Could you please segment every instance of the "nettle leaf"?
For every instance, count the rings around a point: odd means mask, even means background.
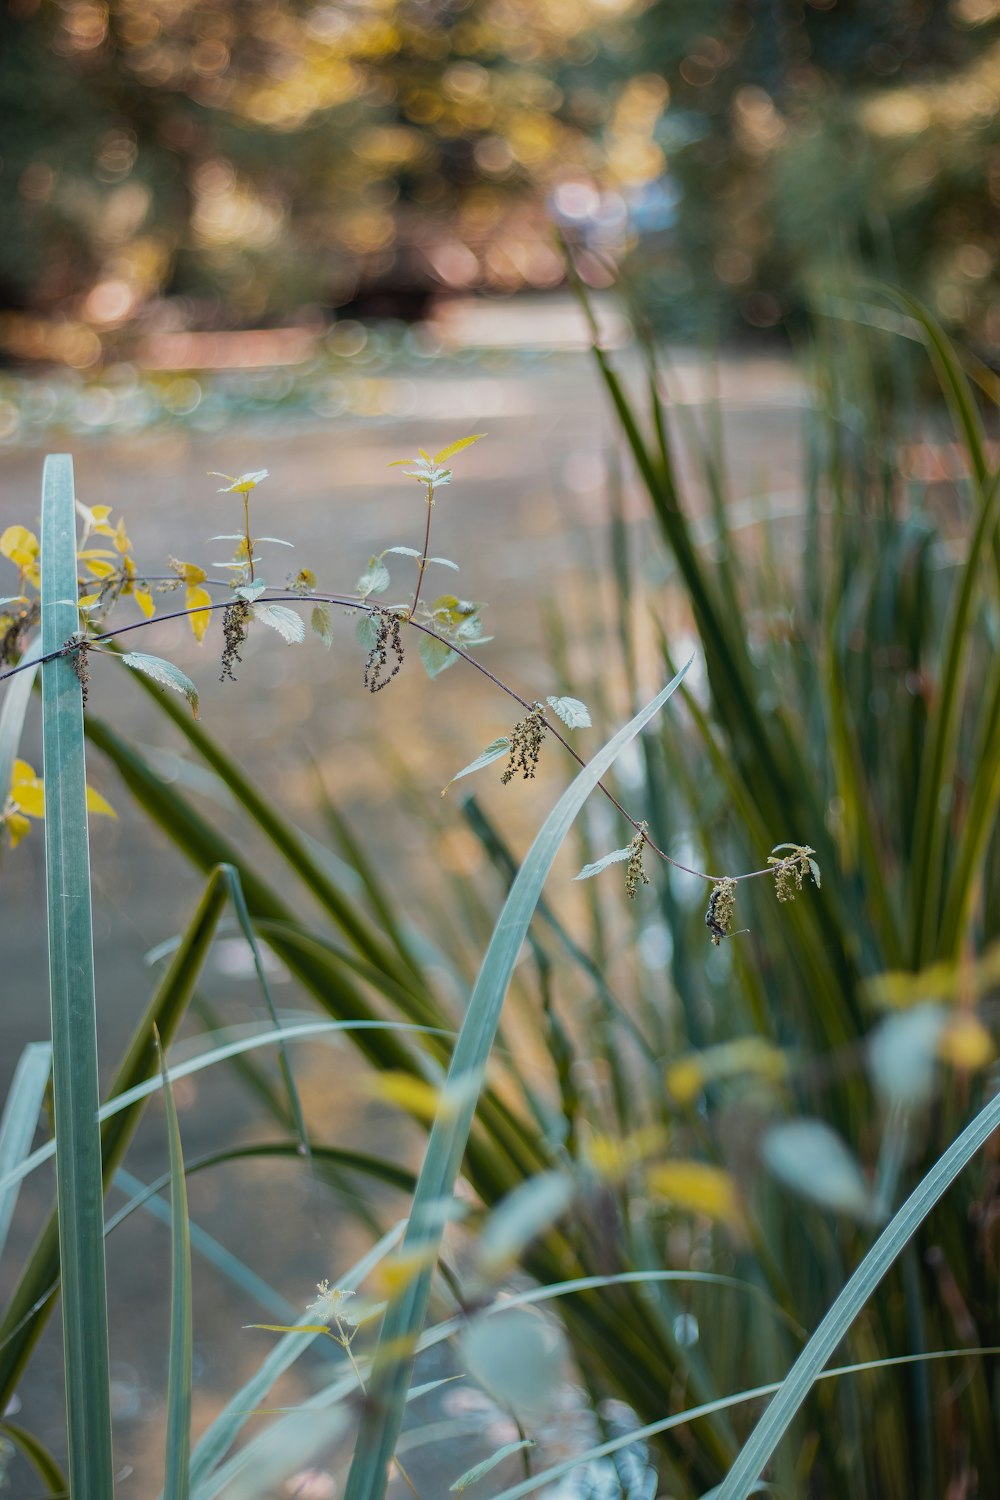
[[[571,697],[563,697],[549,696],[546,700],[553,710],[569,729],[590,727],[592,723],[591,717],[588,709],[581,701]]]
[[[450,1487],[449,1493],[460,1493],[483,1478],[507,1458],[520,1451],[535,1447],[534,1439],[524,1438],[503,1445],[489,1457],[463,1473]]]
[[[365,613],[358,619],[355,629],[356,639],[367,652],[375,649],[377,642],[377,626],[371,614]]]
[[[486,436],[485,434],[474,434],[455,441],[444,448],[434,455],[433,464],[438,465]],[[421,457],[427,457],[421,451]]]
[[[591,878],[613,864],[625,861],[630,857],[631,850],[628,846],[611,852],[593,863],[586,865],[573,879],[578,880]]]
[[[323,603],[314,607],[311,613],[310,622],[313,631],[328,649],[332,646],[333,639],[331,609],[329,604]]]
[[[383,592],[388,588],[391,581],[389,571],[379,557],[371,556],[367,571],[359,578],[356,587],[357,592],[363,597]]]
[[[243,533],[236,533],[234,534],[222,534],[210,537],[208,540],[211,542],[218,540],[227,540],[239,542],[245,541]]]
[[[442,790],[441,796],[445,795],[450,787],[454,782],[483,768],[509,753],[510,741],[508,737],[502,737],[495,740],[477,757],[452,777]]]
[[[412,557],[418,559],[422,556],[419,550],[411,547],[399,545],[388,547],[383,550],[382,556],[388,553]]]
[[[860,1165],[848,1146],[833,1129],[818,1119],[796,1117],[772,1126],[763,1137],[761,1155],[772,1174],[795,1192],[826,1209],[843,1214],[863,1223],[875,1223],[879,1217],[878,1206]]]
[[[435,557],[428,558],[428,562],[436,563],[447,567],[459,572],[459,565],[451,560],[443,557]]]
[[[422,633],[418,649],[421,660],[430,678],[435,677],[459,660],[457,654],[444,642],[433,636]]]
[[[292,548],[294,547],[294,544],[287,540],[271,536],[262,536],[264,537],[254,538],[254,545],[264,542],[277,544]]]
[[[126,666],[145,675],[160,684],[182,694],[191,705],[193,716],[198,717],[199,695],[194,683],[184,672],[167,660],[143,653],[131,652],[122,654],[121,660]]]
[[[278,604],[257,603],[253,607],[254,617],[278,632],[288,644],[301,643],[305,637],[305,626],[299,615],[293,610]]]
[[[258,579],[251,583],[242,585],[234,589],[234,596],[252,604],[266,588],[265,580]]]

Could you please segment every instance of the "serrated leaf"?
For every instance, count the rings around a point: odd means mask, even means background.
[[[371,615],[365,612],[359,619],[355,628],[356,639],[367,652],[375,649],[377,641],[377,627]]]
[[[266,603],[257,603],[253,605],[254,617],[278,632],[288,644],[301,643],[305,637],[305,626],[299,615],[293,610],[281,605]]]
[[[811,857],[808,861],[812,877],[817,888],[821,887],[821,874],[819,864]]]
[[[191,705],[193,716],[197,719],[199,698],[197,689],[189,677],[172,663],[164,659],[143,653],[131,652],[122,654],[121,660],[126,666],[147,676],[161,685],[169,688],[183,695]]]
[[[422,662],[429,676],[435,677],[459,660],[457,654],[444,642],[433,636],[421,634],[418,650]]]
[[[371,556],[366,572],[358,579],[356,590],[364,599],[370,595],[384,592],[389,586],[391,580],[388,570],[379,557]]]
[[[477,757],[453,776],[442,790],[441,795],[443,797],[454,782],[485,767],[508,753],[510,746],[509,738],[502,737],[495,740]]]
[[[629,858],[631,852],[629,846],[616,850],[585,866],[581,870],[573,879],[578,880],[591,878],[613,864],[625,861]]]
[[[320,639],[326,648],[330,648],[333,642],[331,610],[329,604],[324,603],[315,606],[311,612],[310,621],[311,629]]]
[[[252,604],[266,588],[265,580],[258,579],[251,583],[241,585],[234,589],[234,596]],[[241,564],[222,566],[243,566]]]
[[[571,697],[563,697],[549,696],[546,700],[561,720],[571,729],[590,727],[592,723],[591,717],[588,709],[581,701]]]
[[[534,1439],[523,1438],[504,1445],[487,1458],[464,1473],[450,1486],[450,1492],[460,1493],[484,1477],[507,1458],[518,1452],[535,1446]]]
[[[486,436],[486,434],[475,434],[455,441],[434,455],[433,464],[439,465],[454,455]],[[421,450],[421,457],[425,456]]]
[[[443,557],[436,556],[428,558],[428,561],[442,565],[459,572],[459,565],[451,560]]]
[[[411,557],[419,559],[422,555],[419,550],[411,547],[399,545],[385,548],[382,555],[389,553]]]

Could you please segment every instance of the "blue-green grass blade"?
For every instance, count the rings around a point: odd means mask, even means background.
[[[46,859],[54,1109],[57,1142],[56,1175],[62,1292],[63,1354],[66,1389],[70,1487],[76,1500],[105,1500],[113,1493],[107,1306],[103,1232],[103,1196],[94,975],[82,690],[69,656],[59,655],[42,666],[43,761],[46,796]],[[73,468],[69,455],[50,455],[45,462],[42,503],[41,577],[43,654],[55,652],[78,630],[76,543]]]
[[[193,1346],[193,1303],[189,1217],[181,1137],[175,1102],[158,1033],[156,1039],[164,1095],[169,1151],[171,1246],[171,1291],[164,1480],[164,1500],[186,1500],[189,1493],[189,1471]]]
[[[126,1093],[135,1083],[153,1076],[155,1068],[151,1027],[155,1024],[165,1042],[175,1036],[193,992],[226,900],[227,889],[221,871],[215,870],[210,877],[194,915],[139,1024],[109,1091],[111,1099]],[[0,1327],[0,1411],[6,1407],[28,1359],[54,1307],[60,1267],[57,1215],[51,1214],[8,1303]],[[105,1189],[120,1164],[141,1118],[145,1100],[136,1100],[106,1118],[101,1134]],[[38,1155],[37,1151],[0,1179],[0,1196],[4,1193]],[[47,1159],[54,1153],[51,1141],[43,1150]]]
[[[568,831],[591,791],[621,752],[672,696],[691,665],[691,658],[666,687],[607,744],[576,777],[547,818],[526,857],[499,918],[466,1011],[448,1075],[454,1106],[435,1119],[419,1179],[403,1250],[434,1259],[443,1231],[441,1205],[451,1198],[470,1133],[483,1074],[493,1043],[507,989],[546,877]],[[412,1372],[414,1347],[425,1319],[433,1269],[429,1262],[388,1310],[380,1336],[371,1398],[366,1402],[346,1492],[346,1500],[379,1500],[384,1492]]]
[[[26,1158],[36,1129],[51,1069],[51,1046],[48,1042],[29,1043],[19,1059],[0,1121],[0,1178]],[[0,1255],[2,1255],[18,1195],[18,1185],[14,1184],[5,1191],[0,1191]]]
[[[38,669],[36,661],[42,650],[40,635],[36,635],[26,648],[21,659],[23,663],[32,662],[36,664],[20,672],[7,683],[0,709],[0,807],[4,806],[12,784],[14,763],[17,758],[27,709]]]
[[[809,1340],[749,1438],[719,1490],[718,1500],[745,1500],[818,1377],[878,1285],[940,1198],[1000,1124],[1000,1093],[984,1107],[931,1168],[864,1257]]]

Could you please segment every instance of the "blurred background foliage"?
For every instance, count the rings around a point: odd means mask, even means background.
[[[137,341],[174,330],[321,324],[341,308],[366,317],[421,317],[441,295],[472,291],[497,296],[560,285],[564,269],[550,230],[553,219],[581,245],[584,279],[606,284],[609,261],[629,263],[654,321],[672,333],[703,336],[777,327],[847,266],[903,283],[988,356],[1000,339],[1000,294],[996,257],[1000,184],[1000,4],[991,0],[432,0],[6,0],[0,83],[0,212],[18,231],[0,239],[0,347],[8,358],[52,358],[84,370]]]

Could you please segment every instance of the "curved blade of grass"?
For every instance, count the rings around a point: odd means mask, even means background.
[[[48,1488],[49,1494],[55,1496],[69,1496],[68,1480],[54,1458],[45,1447],[31,1432],[4,1418],[0,1423],[0,1433],[6,1434],[21,1451],[34,1468]]]
[[[37,1042],[26,1045],[18,1062],[0,1122],[0,1179],[17,1166],[26,1158],[36,1130],[50,1074],[52,1050],[48,1042]],[[0,1192],[0,1255],[3,1250],[18,1195],[17,1183]]]
[[[56,1174],[60,1259],[63,1270],[62,1316],[70,1485],[76,1500],[104,1500],[113,1493],[107,1305],[104,1253],[101,1139],[97,1116],[99,1099],[82,689],[69,656],[56,656],[42,667],[42,728],[46,808],[45,829],[54,1110],[57,1141]],[[50,455],[45,462],[42,501],[41,580],[43,653],[56,652],[78,629],[76,544],[73,468],[69,455]]]
[[[938,1201],[975,1154],[1000,1125],[1000,1093],[985,1106],[931,1168],[865,1256],[824,1317],[761,1418],[719,1490],[719,1500],[745,1500],[818,1377],[875,1289]]]
[[[1000,795],[1000,656],[994,658],[989,680],[982,697],[983,710],[980,725],[980,744],[977,748],[968,801],[948,884],[941,930],[939,957],[957,959],[964,935],[969,908],[976,891],[976,872],[984,856],[994,832]]]
[[[256,1407],[278,1379],[310,1346],[318,1335],[296,1332],[285,1335],[275,1344],[254,1374],[235,1394],[198,1443],[191,1457],[190,1482],[193,1490],[207,1480],[230,1448]],[[399,1242],[404,1232],[405,1221],[392,1227],[361,1259],[336,1282],[337,1287],[353,1291]],[[316,1316],[307,1310],[299,1320],[303,1324],[313,1323]]]
[[[745,1390],[680,1412],[597,1445],[570,1459],[557,1464],[493,1496],[490,1500],[519,1500],[581,1466],[677,1427],[772,1394],[780,1388],[778,1382]],[[867,1361],[839,1367],[823,1372],[818,1378],[824,1381],[881,1369],[944,1360],[987,1356],[996,1352],[994,1348],[956,1348]],[[711,1500],[723,1500],[723,1486],[711,1490]],[[745,1494],[755,1494],[755,1480]]]
[[[381,1500],[401,1423],[404,1401],[410,1384],[416,1340],[423,1325],[430,1291],[433,1264],[443,1231],[442,1204],[451,1199],[469,1136],[483,1073],[492,1046],[508,984],[547,875],[563,841],[586,798],[623,749],[670,698],[691,665],[692,657],[670,683],[603,748],[576,777],[545,821],[526,858],[498,920],[469,1003],[449,1069],[448,1084],[457,1103],[448,1115],[437,1114],[419,1178],[403,1251],[429,1260],[387,1312],[380,1336],[371,1396],[366,1402],[344,1500]]]
[[[154,993],[110,1088],[110,1098],[123,1095],[136,1083],[151,1076],[155,1067],[151,1029],[155,1023],[164,1041],[174,1037],[194,989],[226,898],[226,886],[221,871],[214,871],[180,945]],[[26,1362],[54,1306],[60,1266],[57,1214],[49,1219],[18,1282],[0,1324],[0,1411],[6,1407]],[[108,1186],[139,1123],[145,1104],[138,1100],[107,1118],[101,1132],[104,1187]],[[0,1182],[0,1195],[16,1177],[9,1171]],[[25,1158],[16,1171],[20,1177],[32,1158]],[[51,1142],[44,1149],[46,1158],[54,1152]]]
[[[158,1032],[154,1032],[164,1093],[169,1153],[171,1248],[171,1300],[164,1475],[164,1500],[186,1500],[189,1493],[188,1460],[190,1449],[193,1343],[193,1303],[190,1236],[185,1173],[179,1124],[174,1097]]]

